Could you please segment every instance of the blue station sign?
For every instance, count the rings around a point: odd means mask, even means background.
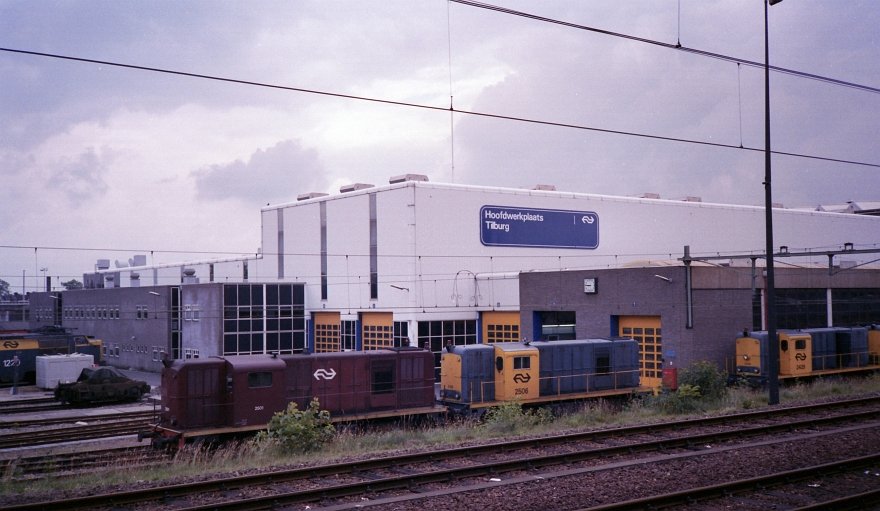
[[[599,218],[595,212],[539,209],[485,205],[480,210],[480,235],[482,244],[490,246],[547,247],[558,248],[595,249],[599,244]]]

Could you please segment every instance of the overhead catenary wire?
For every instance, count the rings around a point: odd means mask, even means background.
[[[742,150],[764,154],[766,149],[762,147],[742,147],[738,145],[704,140],[691,139],[583,125],[469,110],[456,109],[453,105],[447,107],[333,92],[322,90],[310,89],[204,74],[87,58],[1,47],[0,51],[80,62],[196,78],[252,86],[338,98],[436,111],[449,112],[472,116],[570,129],[574,129],[655,140],[682,143],[721,148]],[[845,164],[880,168],[880,163],[844,159],[773,150],[772,154]]]
[[[629,40],[684,52],[725,61],[741,64],[761,69],[765,67],[764,63],[733,56],[682,46],[679,41],[674,44],[612,31],[537,15],[472,0],[447,0],[450,2],[494,11],[576,29]],[[880,93],[880,88],[825,76],[772,65],[768,67],[772,71],[860,90],[872,93]]]
[[[440,253],[416,254],[402,253],[384,253],[382,257],[395,258],[452,259],[476,258],[491,259],[548,259],[556,261],[562,257],[566,260],[579,259],[595,259],[615,257],[661,259],[659,258],[673,259],[677,256],[666,252],[639,252],[608,254],[587,253],[568,256],[560,256],[556,253],[538,254],[446,254]],[[89,251],[131,253],[142,253],[149,252],[156,255],[169,254],[232,255],[252,258],[256,254],[231,251],[172,250],[114,247],[42,246],[2,244],[0,249],[75,251]],[[313,257],[321,255],[319,251],[260,252],[262,256]],[[327,252],[327,257],[340,258],[349,257],[370,258],[370,252]],[[837,244],[811,247],[788,247],[792,250],[797,249],[804,252],[833,250],[841,248]],[[693,256],[700,255],[722,256],[729,255],[742,255],[746,250],[733,250],[722,252],[713,251],[705,252],[692,252]],[[855,244],[856,248],[880,248],[880,243],[866,244]],[[764,248],[754,250],[756,256],[763,256]],[[202,265],[211,263],[207,262],[183,262],[183,264],[191,264]],[[132,267],[121,267],[118,271],[130,271]]]
[[[558,255],[550,254],[525,256],[521,255],[495,255],[491,256],[431,254],[425,255],[401,254],[387,254],[390,258],[451,259],[468,259],[472,261],[474,257],[486,259],[529,259],[531,266],[520,268],[521,272],[583,271],[610,269],[617,266],[604,261],[610,258],[623,258],[645,261],[647,265],[660,261],[671,261],[677,259],[673,254],[661,253],[625,253],[612,255],[585,254],[574,256],[567,256],[563,262]],[[327,275],[331,279],[330,286],[349,286],[359,281],[369,282],[370,276],[366,273],[348,272],[344,274]],[[415,280],[422,282],[431,281],[436,282],[452,281],[456,278],[452,272],[424,273],[420,272]],[[412,275],[383,272],[381,282],[398,282],[402,279],[411,279]],[[802,252],[820,252],[814,256],[825,258],[825,251],[839,249],[839,246],[820,246],[818,247],[804,247]],[[742,256],[744,251],[739,250],[732,252],[693,252],[694,257],[705,256],[722,257],[733,254]],[[353,257],[368,259],[368,254],[341,254],[328,254],[334,258],[344,258],[348,260]],[[319,275],[300,274],[291,276],[292,280],[311,279],[319,279]],[[284,252],[284,256],[314,256],[318,253]],[[272,279],[274,275],[260,275],[254,270],[251,274],[251,279]],[[180,277],[166,275],[159,276],[159,281],[176,281]],[[52,279],[76,278],[82,275],[52,275]],[[880,244],[859,244],[860,248],[877,249]],[[113,269],[117,272],[137,271],[137,268],[125,267]],[[20,278],[20,275],[0,275],[0,280]],[[474,278],[486,278],[487,271],[477,271]],[[754,254],[757,259],[764,258],[763,250],[755,250]],[[18,248],[33,249],[34,247],[0,246],[0,248]],[[798,267],[809,267],[787,262],[785,264]],[[275,256],[279,253],[264,253],[263,256]],[[223,282],[225,277],[219,277],[215,282]],[[99,250],[122,251],[121,249],[104,249]],[[81,250],[70,246],[67,250]],[[735,272],[738,267],[730,266]],[[56,251],[66,249],[55,247]],[[153,253],[162,254],[159,249]],[[168,251],[177,254],[181,251]],[[353,280],[343,282],[344,278]]]
[[[390,104],[399,106],[448,111],[451,125],[455,113],[569,128],[589,130],[614,134],[650,138],[666,141],[706,145],[715,147],[747,150],[763,153],[763,148],[742,147],[742,102],[740,89],[740,146],[728,144],[616,130],[606,130],[591,126],[551,122],[538,119],[529,119],[474,111],[456,110],[453,103],[451,40],[451,15],[447,6],[447,28],[450,33],[449,44],[449,108],[344,94],[327,91],[303,89],[272,84],[227,78],[132,65],[4,48],[0,50],[48,57],[59,58],[148,71],[176,74],[197,78],[209,79],[323,95],[341,98]],[[763,64],[734,57],[680,46],[681,5],[679,1],[678,8],[678,36],[675,44],[643,38],[529,14],[484,3],[464,0],[450,0],[448,5],[453,3],[474,7],[494,10],[507,14],[526,17],[541,21],[644,43],[737,63],[738,80],[741,65],[763,68]],[[864,85],[779,67],[771,66],[772,71],[820,81],[874,93],[880,92],[880,88]],[[796,153],[773,151],[774,154],[864,166],[880,167],[878,163],[847,160]],[[176,253],[201,254],[240,254],[243,252],[220,252],[181,250]],[[452,169],[454,183],[454,141],[451,135]],[[104,250],[104,249],[83,249],[82,250]]]

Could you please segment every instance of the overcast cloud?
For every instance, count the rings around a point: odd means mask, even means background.
[[[336,193],[341,185],[356,182],[383,184],[393,175],[423,172],[433,181],[517,187],[554,183],[560,190],[621,195],[701,196],[705,202],[763,204],[763,153],[714,147],[394,105],[1,51],[0,64],[0,279],[32,289],[42,268],[60,280],[78,279],[100,258],[127,260],[133,253],[148,253],[158,262],[256,252],[260,242],[260,206],[294,200],[298,194],[314,191]],[[80,1],[42,2],[0,0],[0,47],[136,65],[339,94],[454,109],[762,149],[764,141],[763,70],[647,44],[439,0],[188,2]],[[582,0],[534,2],[498,0],[494,4],[568,22],[763,62],[763,8],[760,0]],[[787,0],[770,9],[771,64],[880,88],[880,6],[872,1]],[[779,151],[880,164],[880,94],[777,73],[771,75],[773,148]],[[880,168],[779,155],[774,157],[774,200],[795,208],[854,200],[880,200]]]

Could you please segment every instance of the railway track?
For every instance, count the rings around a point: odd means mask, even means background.
[[[561,478],[579,470],[583,473],[615,469],[625,465],[638,466],[672,459],[712,455],[722,450],[706,446],[727,445],[729,450],[746,449],[789,442],[805,435],[797,432],[809,431],[809,438],[839,435],[844,429],[850,434],[879,430],[880,408],[877,397],[827,405],[816,405],[651,425],[637,426],[381,458],[154,488],[8,507],[12,510],[46,509],[63,504],[66,509],[95,509],[124,506],[138,503],[157,508],[172,502],[175,509],[267,509],[283,505],[317,502],[342,509],[362,507],[372,503],[394,503],[396,507],[426,510],[425,497],[440,496],[446,508],[450,508],[449,495],[490,489],[514,483]],[[567,468],[573,465],[586,465],[586,468]]]
[[[10,420],[0,421],[0,429],[19,429],[60,424],[68,424],[80,421],[86,422],[111,421],[123,419],[147,419],[154,418],[157,414],[153,411],[133,411],[108,414],[88,415],[56,417],[52,417],[32,419],[28,418],[17,420]],[[0,434],[0,440],[6,435]]]
[[[0,401],[0,413],[7,415],[43,411],[64,409],[66,407],[51,397],[36,398],[24,399],[10,401]]]
[[[802,511],[835,510],[864,510],[880,505],[880,491],[875,484],[866,485],[865,490],[849,495],[836,495],[829,492],[827,488],[850,485],[849,477],[863,478],[867,469],[870,477],[878,477],[876,470],[880,460],[880,453],[821,464],[723,483],[710,485],[607,505],[584,508],[584,511],[625,511],[674,507],[681,511],[689,509],[699,510],[709,506],[715,509],[786,509]],[[804,491],[804,487],[821,491]]]
[[[67,423],[79,420],[88,419],[91,423],[72,426],[0,434],[0,449],[18,448],[64,442],[70,442],[109,437],[134,434],[149,427],[151,420],[154,416],[153,412],[127,412],[127,413],[97,416],[85,418],[64,418],[46,419],[27,421],[27,427],[50,424]]]
[[[91,473],[110,470],[124,465],[127,469],[134,467],[145,467],[168,461],[168,455],[149,446],[128,447],[60,453],[47,455],[21,457],[0,462],[0,472],[7,478],[18,480],[25,480],[44,479],[74,474]]]

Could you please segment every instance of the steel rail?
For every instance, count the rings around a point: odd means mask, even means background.
[[[141,410],[137,411],[113,413],[106,414],[54,417],[35,419],[12,420],[8,421],[0,421],[0,429],[9,429],[69,423],[79,421],[108,421],[124,419],[145,418],[155,418],[156,412],[149,410]],[[0,439],[6,435],[0,434]]]
[[[681,504],[699,502],[727,497],[733,494],[749,492],[808,479],[815,479],[819,473],[824,477],[831,473],[848,472],[868,466],[875,466],[880,460],[880,453],[858,457],[791,470],[719,484],[695,488],[627,501],[581,509],[580,511],[621,511],[651,509]],[[815,509],[841,509],[837,507],[817,507]],[[855,498],[866,495],[860,494],[846,499]],[[880,498],[879,490],[875,492],[876,498]],[[809,507],[801,509],[814,509],[814,505]],[[830,501],[821,505],[829,505]]]
[[[24,457],[0,461],[0,472],[14,479],[39,479],[53,477],[62,472],[68,475],[72,472],[92,472],[124,462],[149,462],[161,460],[168,460],[168,456],[162,452],[145,445],[141,445],[84,451],[77,451],[37,456]],[[126,464],[127,469],[132,465]]]
[[[97,438],[135,434],[151,424],[141,419],[131,419],[107,424],[94,424],[39,431],[30,431],[10,434],[0,435],[0,449],[24,447]]]
[[[7,414],[16,414],[36,412],[59,410],[67,409],[67,406],[57,402],[53,404],[42,404],[15,406],[8,406],[0,407],[0,412]]]
[[[681,442],[655,441],[635,445],[619,446],[583,451],[504,461],[411,474],[402,475],[326,487],[286,492],[276,494],[187,507],[177,508],[177,511],[250,511],[274,509],[279,505],[299,504],[361,495],[370,493],[417,488],[423,485],[435,483],[447,483],[469,478],[494,476],[515,471],[522,471],[605,458],[616,455],[668,450],[674,447],[689,447],[694,444],[687,438],[681,438]],[[715,433],[694,438],[700,443],[717,439]],[[424,496],[414,493],[411,499],[418,500]],[[361,502],[352,505],[353,508],[363,507]],[[547,479],[555,476],[545,474],[540,477]],[[782,443],[788,439],[777,439],[773,442]],[[470,491],[469,487],[460,491]]]
[[[811,418],[788,422],[744,428],[731,427],[724,431],[693,435],[681,432],[686,427],[703,427],[718,422],[718,417],[632,427],[539,438],[494,444],[386,457],[348,463],[341,463],[287,470],[272,473],[233,477],[187,484],[178,484],[119,493],[98,495],[10,507],[10,511],[49,509],[63,504],[66,509],[88,509],[105,505],[119,506],[185,496],[192,494],[234,489],[262,484],[285,482],[349,473],[355,473],[456,458],[473,457],[480,454],[538,447],[566,442],[572,443],[651,432],[655,435],[661,430],[672,431],[684,436],[658,439],[629,444],[585,449],[568,453],[533,456],[526,460],[519,459],[444,470],[434,470],[426,474],[412,474],[267,497],[235,505],[218,503],[208,505],[203,509],[263,509],[279,502],[289,503],[306,502],[324,499],[333,494],[344,496],[382,489],[404,488],[431,482],[446,481],[488,473],[497,473],[583,461],[620,454],[629,454],[634,452],[680,448],[692,449],[696,445],[709,443],[850,420],[864,420],[880,417],[880,408],[832,417]],[[786,412],[826,409],[830,406],[809,405],[777,410],[776,415]],[[745,421],[755,417],[769,415],[761,411],[734,415]],[[855,403],[876,405],[877,397],[847,402],[850,407]],[[724,416],[727,421],[733,416]]]

